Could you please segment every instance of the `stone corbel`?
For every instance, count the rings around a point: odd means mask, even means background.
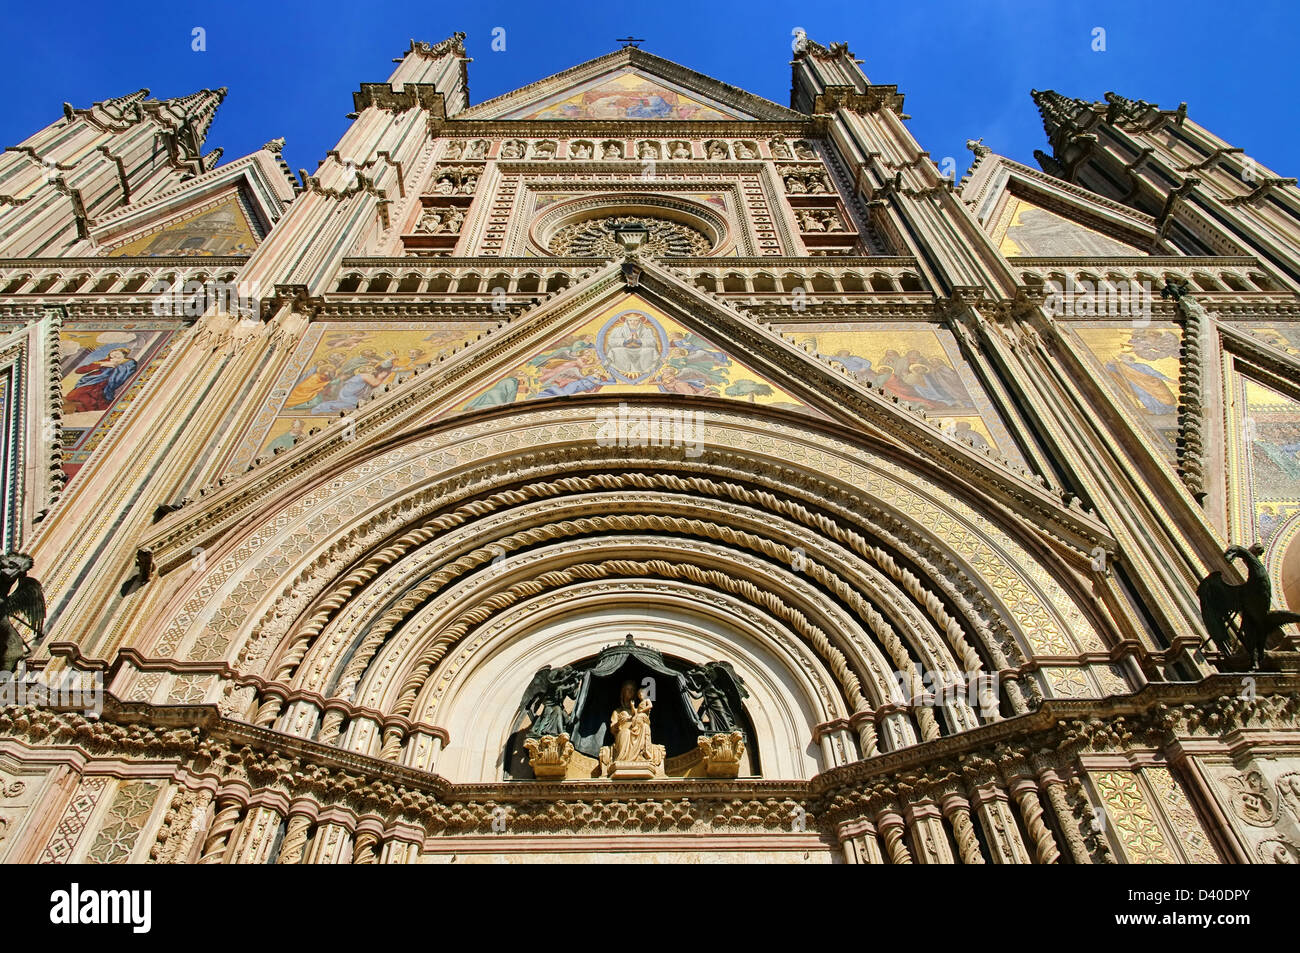
[[[400,112],[415,108],[426,110],[432,115],[442,118],[446,117],[444,95],[437,90],[434,84],[418,83],[406,83],[399,92],[389,83],[362,83],[358,92],[353,94],[355,112],[348,117],[354,118],[367,108],[374,107],[395,112]]]
[[[895,112],[903,119],[910,118],[903,113],[904,96],[898,93],[897,84],[879,85],[867,85],[866,90],[859,92],[854,87],[840,85],[828,86],[815,98],[812,110],[815,114],[830,113],[842,108],[865,115],[873,114],[883,108]]]
[[[1190,192],[1201,184],[1201,179],[1194,177],[1189,177],[1169,193],[1162,209],[1156,220],[1158,239],[1162,241],[1166,238],[1169,227],[1173,221],[1173,217],[1178,205]]]
[[[1243,195],[1234,196],[1224,200],[1224,204],[1230,207],[1239,207],[1243,205],[1254,206],[1267,197],[1269,193],[1279,186],[1296,186],[1298,179],[1292,178],[1270,177],[1257,185],[1251,192]]]
[[[324,304],[323,297],[311,295],[308,285],[296,284],[275,284],[272,299],[262,301],[261,317],[263,321],[267,321],[284,307],[289,306],[294,313],[301,314],[311,318],[318,314]]]

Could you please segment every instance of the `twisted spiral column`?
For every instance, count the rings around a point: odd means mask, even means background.
[[[1074,822],[1074,813],[1070,807],[1065,791],[1065,783],[1057,772],[1042,757],[1035,760],[1040,788],[1046,794],[1048,802],[1057,821],[1057,826],[1063,833],[1067,848],[1073,861],[1077,864],[1093,864],[1093,859],[1083,837]]]
[[[971,807],[968,799],[953,791],[941,800],[941,808],[951,827],[957,844],[960,858],[963,864],[986,864],[985,859],[981,851],[971,815]]]
[[[1020,778],[1011,785],[1010,791],[1017,804],[1029,834],[1034,842],[1036,859],[1039,864],[1054,864],[1060,862],[1060,853],[1052,833],[1045,823],[1036,782],[1028,778]]]
[[[876,826],[884,840],[887,854],[891,863],[896,864],[913,864],[914,860],[905,842],[905,824],[902,816],[892,811],[884,811],[877,815]]]
[[[218,796],[215,816],[204,842],[198,864],[213,864],[222,863],[233,832],[238,824],[243,812],[243,798],[236,794],[224,793]]]
[[[291,813],[276,863],[278,865],[292,865],[301,864],[308,845],[311,823],[311,819],[309,815],[299,812]]]
[[[365,830],[357,833],[354,840],[353,865],[375,865],[378,861],[377,851],[380,844],[380,836],[373,831]]]

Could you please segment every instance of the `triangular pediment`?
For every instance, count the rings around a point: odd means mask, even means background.
[[[539,101],[528,104],[501,117],[505,119],[595,120],[616,119],[647,119],[724,120],[753,118],[728,109],[658,78],[646,75],[634,69],[625,68],[615,72],[557,92]]]
[[[962,185],[961,195],[1001,253],[1009,258],[1123,258],[1148,256],[1157,240],[1154,221],[1150,217],[1079,187],[997,155],[980,155]]]
[[[174,191],[132,203],[97,221],[91,235],[99,254],[114,257],[222,257],[250,255],[282,215],[295,194],[281,166],[278,155],[264,149],[193,179]]]
[[[654,394],[717,397],[811,413],[809,408],[702,335],[691,330],[639,295],[628,293],[574,327],[566,328],[508,371],[477,388],[474,394],[451,412],[459,412],[528,401],[588,394]]]
[[[782,106],[640,50],[624,49],[579,65],[459,113],[455,119],[544,121],[591,120],[671,121],[802,120],[807,118]]]
[[[1010,195],[996,224],[992,236],[1002,254],[1008,257],[1124,257],[1147,254],[1142,249],[1112,237],[1075,219],[1043,207],[1027,198]]]
[[[152,257],[212,257],[251,254],[263,236],[260,228],[245,209],[237,192],[231,191],[193,211],[165,221],[154,229],[129,239],[108,252],[111,257],[129,256]]]

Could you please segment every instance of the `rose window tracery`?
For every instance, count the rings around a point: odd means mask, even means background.
[[[713,244],[709,237],[699,230],[681,222],[652,216],[620,215],[574,222],[559,229],[550,239],[549,250],[555,255],[565,257],[622,257],[623,249],[616,239],[614,230],[617,226],[640,224],[648,229],[650,235],[642,247],[644,253],[654,257],[671,256],[677,257],[704,256],[710,252]]]

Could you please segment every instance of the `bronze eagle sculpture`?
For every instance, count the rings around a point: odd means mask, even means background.
[[[1241,559],[1248,569],[1245,583],[1235,584],[1227,582],[1220,571],[1212,572],[1202,580],[1197,589],[1203,623],[1210,638],[1225,657],[1232,652],[1230,633],[1236,637],[1248,655],[1252,669],[1263,669],[1267,641],[1286,624],[1300,621],[1300,613],[1271,609],[1272,587],[1266,568],[1260,557],[1264,549],[1257,544],[1249,549],[1239,546],[1229,547],[1224,553],[1226,560]]]
[[[38,581],[27,575],[33,565],[32,557],[19,553],[8,553],[0,556],[0,650],[0,671],[13,672],[19,662],[30,655],[31,649],[43,637],[46,609],[42,586]],[[32,634],[24,637],[24,630]]]

